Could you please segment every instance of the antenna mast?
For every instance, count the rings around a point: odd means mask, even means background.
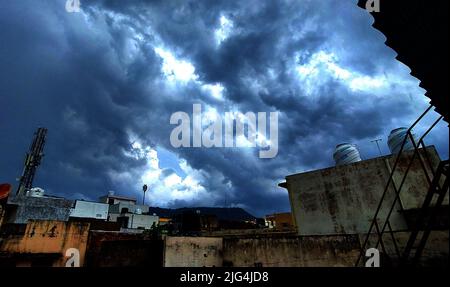
[[[382,153],[378,142],[383,140],[381,139],[377,139],[370,141],[376,143],[377,146],[379,151],[380,156],[382,156]]]
[[[43,152],[47,130],[46,128],[37,128],[39,129],[35,132],[33,141],[25,158],[24,168],[16,194],[17,196],[23,195],[26,190],[32,188],[33,181],[37,168],[40,164],[43,156]]]

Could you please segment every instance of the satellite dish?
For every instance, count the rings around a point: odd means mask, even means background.
[[[6,183],[4,184],[0,184],[0,200],[5,199],[3,198],[7,198],[11,191],[12,187],[10,184]]]

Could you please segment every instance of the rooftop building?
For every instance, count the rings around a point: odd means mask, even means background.
[[[286,182],[281,183],[280,186],[288,189],[289,197],[295,225],[299,235],[361,234],[367,233],[391,172],[391,168],[397,155],[389,155],[333,167],[286,176]],[[415,210],[419,209],[427,192],[428,185],[422,168],[417,158],[413,163],[403,185],[404,192],[400,194],[400,199],[394,209],[390,222],[394,231],[408,230],[408,216],[413,214]],[[407,151],[402,154],[393,178],[393,185],[388,189],[387,197],[394,198],[394,186],[398,187],[413,151]],[[434,146],[429,146],[426,150],[432,164],[438,166],[440,159]],[[382,221],[388,210],[387,206],[380,213],[380,221]],[[448,194],[445,203],[448,209]],[[421,150],[422,154],[425,150]]]
[[[111,190],[108,195],[103,196],[99,198],[99,202],[104,203],[111,205],[115,204],[122,203],[136,204],[136,199],[134,198],[127,197],[114,195],[114,194]]]

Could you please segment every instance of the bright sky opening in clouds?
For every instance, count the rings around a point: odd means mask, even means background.
[[[387,84],[383,76],[372,77],[348,70],[340,66],[338,58],[335,54],[322,51],[320,51],[312,56],[308,63],[298,66],[297,69],[301,80],[305,82],[307,86],[312,86],[317,87],[316,83],[324,77],[323,73],[326,73],[334,79],[341,81],[353,91],[368,92],[375,90],[373,89],[381,88]]]
[[[220,26],[215,32],[215,36],[217,45],[219,45],[229,37],[232,32],[233,26],[233,25],[232,21],[223,15],[221,15],[220,18]]]
[[[155,53],[162,58],[163,62],[162,70],[167,78],[170,80],[176,80],[180,81],[185,82],[198,79],[198,77],[195,73],[195,69],[193,65],[187,61],[181,60],[176,59],[171,52],[168,51],[161,48],[155,48]]]
[[[223,100],[223,96],[224,88],[221,84],[206,84],[202,86],[204,90],[211,94],[210,95],[216,99],[221,100]]]

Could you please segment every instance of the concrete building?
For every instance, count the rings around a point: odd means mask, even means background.
[[[34,266],[57,267],[65,267],[69,257],[65,254],[70,252],[70,250],[76,249],[79,256],[75,260],[79,261],[79,266],[84,266],[84,259],[89,233],[89,223],[69,222],[50,220],[29,220],[27,224],[17,224],[9,225],[9,230],[3,230],[0,242],[0,265],[13,267],[16,266]]]
[[[71,210],[73,208],[75,201],[57,197],[43,196],[36,197],[32,196],[19,195],[19,196],[10,197],[7,202],[5,223],[26,224],[28,220],[45,220],[68,221],[70,216]]]
[[[127,229],[146,229],[146,230],[150,229],[154,226],[158,226],[159,217],[154,215],[138,214],[130,213],[124,213],[120,214],[110,214],[110,221],[117,222],[121,223],[121,227]]]
[[[389,155],[340,166],[338,166],[286,176],[286,182],[279,185],[288,189],[289,197],[294,221],[298,235],[362,234],[366,234],[368,230],[386,185],[393,165],[396,159],[396,155]],[[404,211],[413,211],[418,209],[422,203],[428,188],[427,181],[417,156],[413,162],[402,188],[402,192],[390,220],[393,231],[403,231],[408,229],[407,222]],[[413,152],[409,151],[402,154],[393,178],[393,184],[398,188]],[[426,150],[433,166],[438,166],[440,159],[435,148],[431,146]],[[384,222],[389,206],[385,205],[380,212],[380,222]],[[391,202],[394,197],[394,189],[392,185],[388,189],[387,202]],[[448,206],[448,195],[444,203]],[[421,155],[424,155],[425,150],[421,150]]]
[[[160,218],[156,215],[148,215],[149,207],[145,205],[137,205],[135,199],[119,196],[114,195],[111,193],[108,195],[100,198],[100,202],[108,203],[108,213],[107,220],[111,222],[120,222],[122,229],[151,229],[153,226],[157,226]]]
[[[105,203],[111,205],[117,204],[119,203],[123,203],[136,204],[136,199],[134,198],[127,197],[114,195],[114,194],[111,190],[108,195],[103,196],[99,198],[99,202],[101,203]]]
[[[285,213],[275,213],[270,215],[266,215],[265,218],[265,224],[269,229],[273,229],[279,231],[287,231],[292,230],[295,228],[293,222],[292,215],[289,211]]]
[[[69,221],[70,218],[80,218],[102,220],[107,220],[109,206],[108,204],[78,200],[70,200],[63,198],[47,196],[34,196],[28,195],[26,196],[17,196],[9,199],[6,208],[7,210],[6,223],[25,224],[30,220],[46,220]]]
[[[172,221],[172,219],[167,217],[159,217],[159,225],[161,226],[165,225],[169,225]]]
[[[102,220],[107,220],[108,216],[109,205],[104,203],[93,202],[78,200],[76,200],[74,208],[71,209],[70,216],[72,218],[88,218]]]
[[[112,214],[119,214],[125,211],[125,212],[139,214],[145,214],[149,212],[149,206],[143,205],[138,205],[133,202],[119,202],[108,206],[110,207],[109,208],[109,213]]]

